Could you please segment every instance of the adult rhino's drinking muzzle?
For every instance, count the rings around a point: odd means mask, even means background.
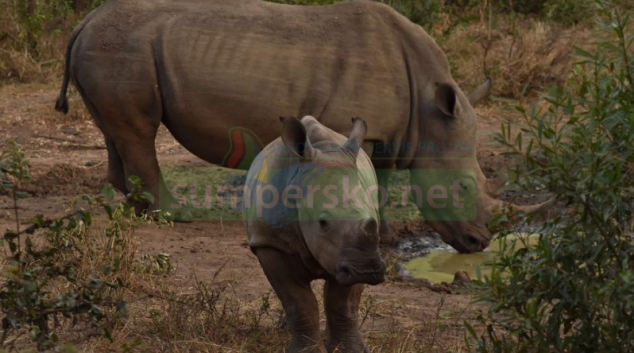
[[[495,213],[510,211],[510,220],[516,220],[520,212],[527,215],[540,213],[546,210],[554,203],[554,199],[536,205],[526,206],[517,205],[497,199],[497,191],[503,184],[497,180],[490,180],[486,178],[475,160],[470,160],[469,164],[462,160],[462,168],[458,168],[459,164],[449,164],[444,168],[421,168],[411,170],[412,195],[426,223],[440,235],[443,241],[461,253],[474,253],[483,251],[488,247],[492,238],[492,234],[488,227]]]
[[[525,215],[538,214],[548,209],[556,200],[552,198],[545,202],[539,204],[528,206],[522,206],[492,198],[489,194],[485,194],[479,199],[477,217],[471,221],[447,221],[443,222],[433,221],[428,221],[427,224],[440,234],[442,240],[460,253],[476,253],[485,250],[490,244],[492,238],[492,234],[487,225],[494,213],[499,212],[510,211],[511,221],[516,221],[520,212],[524,213]]]
[[[473,221],[438,222],[428,221],[427,224],[439,234],[444,242],[449,245],[457,251],[465,254],[481,252],[489,246],[492,236],[491,232],[488,230],[483,222]]]

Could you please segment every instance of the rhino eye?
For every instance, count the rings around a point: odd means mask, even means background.
[[[329,224],[326,220],[322,219],[320,219],[319,222],[320,227],[323,232],[328,231],[330,229],[330,225]]]

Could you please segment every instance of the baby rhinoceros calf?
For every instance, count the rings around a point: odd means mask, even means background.
[[[368,352],[359,329],[358,310],[364,284],[376,285],[384,281],[385,263],[379,254],[378,213],[378,187],[375,173],[369,158],[360,147],[367,130],[365,121],[354,117],[349,140],[320,124],[315,118],[307,116],[300,121],[294,118],[282,118],[282,136],[267,146],[256,158],[248,172],[244,195],[244,216],[250,248],[257,257],[270,283],[283,304],[292,338],[287,352],[339,352],[353,353]],[[325,348],[320,335],[318,303],[309,283],[316,279],[325,279],[324,296],[327,342]]]

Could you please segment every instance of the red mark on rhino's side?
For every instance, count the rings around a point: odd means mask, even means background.
[[[239,129],[234,129],[231,134],[231,140],[232,142],[231,146],[231,150],[225,166],[232,169],[236,169],[244,157],[245,155],[245,146],[243,136],[242,137],[243,132]]]

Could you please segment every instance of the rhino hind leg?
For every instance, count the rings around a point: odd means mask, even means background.
[[[150,193],[154,198],[152,205],[142,201],[128,198],[128,203],[134,206],[138,214],[145,212],[150,216],[154,210],[158,210],[160,205],[159,192],[160,171],[159,167],[153,139],[144,139],[137,136],[122,136],[116,144],[122,160],[125,178],[125,184],[126,190],[132,190],[134,186],[129,179],[134,176],[140,178],[143,191]]]
[[[325,353],[319,330],[319,310],[318,303],[310,285],[311,278],[301,261],[301,259],[272,248],[260,248],[255,251],[266,276],[282,304],[287,316],[287,327],[291,334],[291,342],[287,348],[286,353]]]
[[[165,211],[172,211],[170,205],[177,203],[171,195],[162,179],[155,146],[155,135],[143,136],[136,134],[123,134],[123,136],[117,136],[118,140],[113,140],[112,148],[108,147],[108,181],[119,190],[127,195],[133,188],[130,178],[135,176],[141,179],[142,191],[147,192],[153,196],[154,202],[150,203],[128,198],[127,203],[135,207],[135,212],[139,215],[145,213],[152,218],[157,216],[156,212],[160,210]],[[166,214],[162,216],[177,222],[190,222],[191,215],[185,212],[175,211],[168,218]]]
[[[89,98],[84,100],[96,123],[104,134],[108,153],[108,181],[117,189],[127,195],[135,187],[129,179],[133,176],[140,178],[143,191],[147,192],[154,197],[154,202],[150,204],[139,200],[127,199],[128,204],[134,206],[137,214],[146,213],[152,217],[152,211],[159,209],[160,171],[155,146],[155,140],[160,122],[160,117],[148,117],[140,108],[133,105],[110,106],[95,104]]]
[[[79,93],[80,93],[87,109],[98,127],[104,135],[108,161],[107,182],[113,185],[116,189],[125,194],[129,192],[126,183],[125,173],[122,159],[120,154],[113,139],[108,136],[104,131],[103,122],[97,108],[93,103],[84,93],[84,91],[81,86],[77,84]]]
[[[124,168],[122,159],[116,147],[114,141],[106,136],[105,140],[108,156],[108,168],[107,181],[111,184],[118,190],[125,194],[127,194],[129,191],[126,185],[126,181]]]
[[[141,134],[135,130],[131,130],[127,133],[119,133],[112,139],[112,148],[108,147],[108,180],[119,190],[127,195],[133,188],[130,178],[135,176],[141,179],[142,191],[147,192],[153,196],[154,202],[150,203],[128,198],[127,203],[135,207],[135,211],[139,215],[145,213],[152,218],[156,217],[158,211],[171,211],[169,217],[164,212],[163,217],[176,222],[191,222],[191,213],[171,210],[172,206],[177,203],[169,191],[161,174],[155,144],[155,139],[159,128],[149,129],[148,134]]]
[[[327,352],[353,353],[369,353],[369,349],[365,344],[361,333],[359,329],[359,305],[364,288],[364,284],[356,284],[352,286],[343,286],[333,280],[327,280],[324,289],[324,303],[327,320],[326,332],[328,339],[327,348]]]

